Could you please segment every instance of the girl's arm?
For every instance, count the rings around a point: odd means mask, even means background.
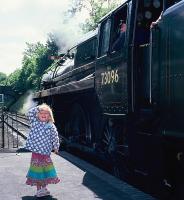
[[[57,129],[53,123],[52,130],[52,139],[53,149],[55,153],[58,153],[59,147],[60,143],[59,145],[59,138]]]
[[[37,115],[39,111],[39,107],[38,106],[33,108],[32,108],[29,110],[27,115],[30,122],[32,125],[32,123],[37,121]]]

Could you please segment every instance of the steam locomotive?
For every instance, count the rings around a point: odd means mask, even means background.
[[[166,0],[128,0],[102,18],[97,29],[87,35],[67,52],[62,59],[62,64],[58,65],[53,71],[44,75],[42,81],[42,89],[34,94],[35,101],[50,103],[54,110],[57,125],[63,137],[67,140],[69,144],[86,151],[95,152],[111,162],[116,176],[124,177],[128,174],[132,174],[145,180],[151,180],[147,186],[148,191],[155,187],[175,189],[176,196],[182,196],[179,191],[183,184],[183,180],[184,124],[184,94],[183,90],[184,82],[184,60],[183,56],[184,46],[183,34],[184,30],[184,1]],[[123,20],[126,24],[125,40],[117,51],[112,48],[119,35],[119,27]],[[151,29],[150,27],[154,21],[158,22]]]

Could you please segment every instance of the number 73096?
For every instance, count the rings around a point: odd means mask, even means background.
[[[109,84],[118,83],[119,80],[118,69],[114,70],[112,70],[104,72],[101,73],[101,85],[105,85]]]

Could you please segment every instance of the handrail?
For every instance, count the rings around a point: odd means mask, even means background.
[[[0,117],[1,121],[0,122],[2,125],[1,127],[2,131],[2,138],[1,143],[2,141],[1,148],[6,148],[6,147],[10,148],[10,143],[13,147],[14,148],[18,148],[21,141],[19,137],[17,136],[21,136],[22,139],[23,137],[23,140],[26,140],[27,138],[26,134],[22,131],[24,130],[25,131],[27,132],[26,128],[30,128],[30,126],[28,123],[28,118],[27,118],[23,115],[18,114],[20,113],[12,113],[3,111],[3,108],[1,111]],[[19,129],[21,125],[21,130],[23,127],[23,129],[21,132]],[[25,142],[23,141],[22,141],[23,143]],[[24,129],[25,127],[25,130]]]

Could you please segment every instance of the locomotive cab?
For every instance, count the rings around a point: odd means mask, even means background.
[[[158,0],[148,1],[139,0],[141,1],[128,1],[108,15],[103,18],[99,26],[99,34],[98,55],[96,65],[96,80],[95,84],[98,96],[103,109],[104,114],[111,115],[125,115],[129,113],[138,111],[143,108],[150,106],[150,79],[151,81],[150,72],[150,24],[158,19],[163,9],[163,2]],[[121,22],[126,24],[126,29],[124,32],[124,40],[119,40],[119,49],[115,51],[113,47],[118,35],[118,28]]]

